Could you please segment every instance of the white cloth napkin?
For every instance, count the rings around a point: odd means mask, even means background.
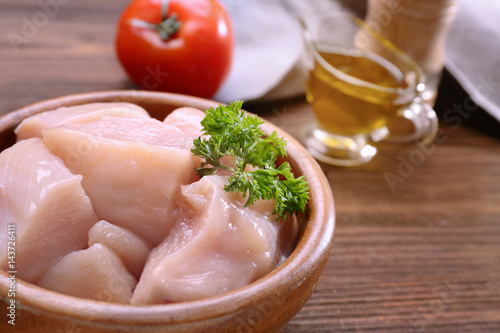
[[[227,103],[237,99],[247,101],[261,99],[276,99],[302,93],[304,89],[299,75],[295,74],[293,70],[298,61],[302,51],[302,41],[299,26],[293,17],[285,10],[280,1],[274,0],[228,0],[223,1],[232,19],[236,40],[236,45],[232,68],[228,77],[213,99]]]
[[[446,61],[446,67],[468,93],[474,101],[493,116],[500,121],[500,0],[484,0],[480,1],[468,0],[461,0],[457,16],[448,37],[446,49],[447,54]]]
[[[246,101],[278,99],[298,95],[304,92],[303,82],[297,66],[303,49],[299,25],[293,13],[311,9],[345,9],[347,3],[352,8],[363,9],[364,4],[362,0],[341,1],[327,0],[222,0],[231,15],[236,36],[236,46],[234,63],[228,78],[214,98],[219,101],[228,103],[237,99]],[[447,55],[446,66],[469,94],[473,100],[500,121],[500,0],[460,0],[458,13],[449,35],[446,48]]]

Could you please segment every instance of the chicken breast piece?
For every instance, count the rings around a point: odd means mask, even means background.
[[[137,281],[127,270],[119,257],[115,252],[104,245],[100,244],[96,244],[86,249],[70,253],[57,262],[43,277],[37,284],[41,287],[57,292],[72,296],[88,299],[117,303],[128,304]]]
[[[94,122],[62,126],[46,129],[43,135],[44,141],[55,154],[63,159],[67,167],[73,172],[83,176],[82,185],[91,200],[96,213],[100,218],[131,231],[145,241],[148,246],[156,246],[166,237],[172,226],[171,215],[175,207],[175,199],[180,192],[180,185],[190,183],[197,177],[194,168],[200,164],[199,158],[193,157],[190,151],[192,141],[176,127],[166,125],[155,119],[112,117],[104,117]]]
[[[90,229],[98,220],[88,197],[81,186],[82,176],[74,174],[67,169],[62,160],[55,156],[43,143],[40,139],[34,138],[22,141],[0,153],[0,267],[7,271],[17,271],[18,277],[32,283],[38,279],[51,267],[53,263],[72,251],[83,249],[87,246],[87,236]],[[8,225],[15,225],[15,240],[15,244],[9,244],[16,248],[15,265],[10,266],[7,259],[8,241]]]
[[[164,119],[164,123],[170,125],[174,126],[178,128],[183,132],[194,139],[202,135],[202,128],[201,121],[205,118],[205,113],[198,109],[190,107],[183,107],[176,109],[172,112]]]
[[[136,235],[125,229],[114,225],[106,221],[101,220],[92,227],[89,232],[89,238],[88,245],[92,246],[99,243],[113,250],[120,258],[123,262],[125,266],[132,275],[138,278],[142,271],[147,258],[151,249],[145,242]]]
[[[265,275],[277,266],[281,259],[281,244],[279,237],[281,223],[275,221],[275,216],[271,214],[275,202],[261,200],[250,208],[244,206],[246,201],[241,194],[224,192],[223,187],[228,178],[220,176],[205,176],[200,181],[182,187],[182,206],[176,212],[177,224],[165,241],[151,252],[131,301],[132,305],[157,304],[194,300],[221,294],[245,286]]]
[[[90,103],[88,104],[79,105],[68,107],[61,107],[55,110],[41,113],[27,118],[21,122],[15,130],[18,141],[33,137],[42,138],[42,131],[47,128],[53,127],[65,124],[72,124],[90,122],[105,116],[121,117],[119,116],[130,117],[151,118],[146,110],[134,104],[128,103]]]

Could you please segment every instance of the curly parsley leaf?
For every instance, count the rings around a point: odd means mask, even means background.
[[[213,175],[218,169],[225,169],[233,172],[223,190],[230,192],[241,192],[245,198],[249,195],[245,206],[253,205],[259,199],[269,200],[273,198],[276,202],[273,214],[277,214],[278,219],[298,211],[304,211],[309,198],[309,189],[303,176],[295,178],[287,161],[276,167],[276,158],[286,156],[286,140],[278,136],[276,131],[267,137],[260,127],[264,122],[256,116],[248,115],[241,109],[243,102],[237,101],[227,106],[220,106],[206,110],[206,115],[202,122],[204,138],[200,137],[194,140],[194,146],[191,150],[193,154],[203,159],[201,167],[195,169],[199,176]],[[224,164],[221,159],[227,156],[232,157],[232,165]],[[254,167],[254,171],[245,171],[247,165]]]

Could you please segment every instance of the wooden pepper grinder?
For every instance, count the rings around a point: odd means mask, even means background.
[[[417,62],[426,77],[426,89],[421,97],[432,105],[434,104],[441,75],[445,60],[445,43],[450,28],[455,18],[458,7],[458,0],[368,0],[368,4],[366,21],[369,26],[408,54]]]

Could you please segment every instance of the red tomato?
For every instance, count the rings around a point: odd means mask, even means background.
[[[182,93],[202,97],[209,97],[213,96],[229,73],[232,60],[234,44],[234,36],[229,16],[221,4],[216,0],[168,0],[168,4],[163,8],[165,1],[159,0],[134,0],[124,11],[120,19],[115,45],[118,57],[123,67],[134,82],[145,89]],[[177,31],[167,37],[161,38],[159,24],[166,16],[161,12],[166,8],[168,22],[164,25],[175,29],[176,24],[180,24]]]

